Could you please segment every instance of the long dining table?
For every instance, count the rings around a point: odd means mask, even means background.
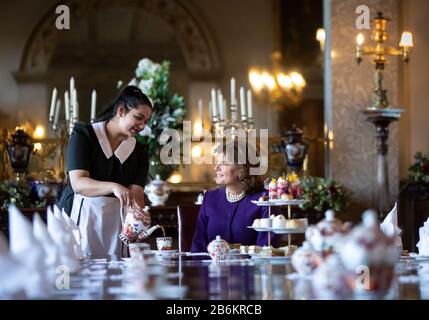
[[[312,278],[299,276],[293,268],[290,258],[286,257],[256,258],[248,255],[240,254],[230,257],[224,261],[212,261],[207,254],[173,253],[161,253],[150,251],[140,260],[112,256],[92,257],[82,260],[80,271],[67,275],[69,281],[63,281],[55,290],[50,299],[106,300],[127,299],[148,300],[156,299],[189,300],[281,300],[326,299],[326,296],[321,295],[314,289]],[[429,299],[429,259],[401,257],[395,268],[395,276],[390,289],[381,296],[377,296],[376,299]],[[343,299],[361,299],[361,296],[348,296]]]

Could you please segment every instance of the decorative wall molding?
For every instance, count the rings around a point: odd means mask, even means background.
[[[183,53],[187,68],[192,76],[202,76],[219,73],[220,67],[219,54],[212,36],[208,28],[186,1],[180,0],[88,0],[84,1],[74,0],[60,2],[69,6],[71,14],[71,24],[87,18],[97,11],[106,6],[115,6],[128,8],[152,15],[163,21],[173,30],[177,41]],[[17,76],[28,77],[33,74],[43,75],[48,71],[50,62],[56,45],[63,31],[56,29],[55,24],[55,7],[52,7],[43,17],[33,31],[26,45]]]

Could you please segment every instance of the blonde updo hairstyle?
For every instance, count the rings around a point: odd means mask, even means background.
[[[216,155],[224,154],[227,163],[235,165],[238,170],[238,181],[242,184],[244,192],[247,194],[251,194],[264,191],[263,175],[250,175],[250,168],[256,168],[260,165],[258,163],[254,164],[250,163],[249,154],[253,153],[259,158],[259,148],[255,144],[246,142],[246,143],[239,141],[236,137],[226,143],[223,143],[217,146],[214,151]],[[240,162],[246,162],[244,163],[238,163]]]

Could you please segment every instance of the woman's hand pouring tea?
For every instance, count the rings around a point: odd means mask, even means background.
[[[121,207],[124,206],[128,207],[134,204],[135,202],[133,195],[130,189],[127,188],[119,184],[115,183],[112,189],[112,193],[116,196],[115,197],[119,199]]]

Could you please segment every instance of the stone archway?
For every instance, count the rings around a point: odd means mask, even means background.
[[[181,0],[90,0],[84,1],[71,0],[61,3],[70,7],[71,23],[87,18],[93,12],[106,6],[117,6],[130,8],[143,11],[144,13],[153,15],[167,24],[175,33],[176,39],[183,53],[187,68],[192,76],[213,76],[219,73],[220,67],[219,55],[212,36],[203,21],[197,18],[194,9]],[[22,58],[19,73],[26,76],[46,74],[54,51],[62,32],[55,27],[55,7],[52,7],[44,16],[34,30],[26,44]]]

